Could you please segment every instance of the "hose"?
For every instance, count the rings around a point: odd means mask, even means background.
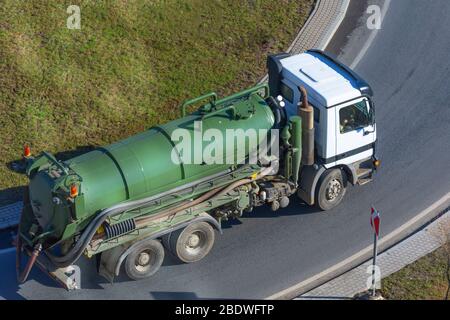
[[[109,217],[135,207],[143,205],[153,200],[156,196],[137,200],[127,203],[120,204],[104,210],[93,219],[86,228],[76,243],[65,256],[56,256],[46,251],[45,254],[54,265],[58,267],[66,267],[78,260],[102,223]],[[222,190],[216,189],[209,191],[193,201],[174,208],[169,209],[148,218],[156,219],[162,216],[171,214],[171,213],[187,209],[209,199],[210,198],[216,195],[218,196],[228,192],[233,189],[241,185],[255,181],[250,179],[244,179],[233,183]],[[257,176],[255,180],[258,180],[271,172],[273,169],[269,167],[262,170]]]
[[[160,194],[141,199],[115,205],[115,206],[105,209],[98,214],[88,225],[76,243],[74,247],[72,247],[68,253],[63,256],[56,256],[47,251],[44,252],[45,254],[54,265],[58,267],[66,267],[73,263],[81,256],[83,251],[91,240],[102,223],[109,217],[133,208],[142,206],[154,200],[177,190],[184,190],[179,188],[172,189],[174,190],[164,192]],[[225,170],[225,171],[199,180],[195,183],[202,183],[202,182],[212,178],[227,174],[231,170]],[[189,188],[191,184],[182,187],[185,189]]]
[[[21,242],[19,239],[17,242],[17,246],[16,250],[18,250],[18,253],[16,253],[16,270],[17,280],[19,284],[21,284],[25,282],[28,277],[31,270],[37,258],[41,252],[42,248],[42,246],[40,243],[35,246],[31,255],[24,270],[20,273],[21,251]]]
[[[118,205],[105,210],[95,217],[82,234],[73,248],[64,256],[56,256],[48,252],[45,252],[46,256],[50,259],[52,263],[58,267],[66,267],[72,264],[79,259],[85,249],[100,226],[108,217],[135,207],[132,203],[125,205]],[[220,190],[212,190],[195,200],[187,204],[172,209],[168,212],[164,211],[154,216],[155,219],[163,215],[168,215],[173,210],[181,210],[186,209],[197,204],[197,202],[201,202],[206,200],[208,195],[210,197]]]
[[[217,189],[212,190],[193,201],[180,206],[163,211],[155,215],[137,220],[136,222],[137,226],[144,225],[150,221],[155,220],[164,216],[176,213],[180,211],[188,209],[209,199],[213,197],[218,197],[225,194],[234,189],[242,185],[250,183],[254,181],[253,179],[243,179],[235,182],[226,187],[221,190]],[[268,169],[267,172],[261,171],[258,175],[255,180],[261,179],[261,178],[269,173]]]
[[[212,198],[213,197],[217,197],[221,196],[242,185],[248,184],[254,181],[253,179],[243,179],[235,182],[226,187],[221,190],[217,189],[211,191],[205,194],[193,201],[180,206],[163,211],[155,215],[148,217],[136,220],[136,225],[140,226],[144,225],[153,220],[155,220],[164,216],[176,213],[180,211],[188,209],[194,206]],[[255,180],[258,180],[270,173],[271,169],[272,168],[268,168],[269,170],[265,169],[259,173]]]

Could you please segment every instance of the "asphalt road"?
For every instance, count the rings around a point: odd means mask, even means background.
[[[373,203],[383,214],[382,233],[388,233],[401,225],[450,191],[450,110],[448,102],[450,95],[449,81],[450,77],[450,1],[396,0],[391,3],[382,27],[356,70],[372,84],[376,95],[379,148],[383,166],[374,183],[361,187],[350,188],[344,203],[337,209],[325,214],[303,206],[297,201],[288,208],[275,214],[264,209],[225,227],[224,235],[219,237],[211,254],[201,262],[190,265],[178,264],[168,257],[159,272],[152,279],[136,282],[121,278],[112,286],[93,273],[93,261],[83,270],[82,291],[66,292],[37,270],[33,271],[30,281],[20,286],[15,283],[13,251],[0,253],[0,297],[8,299],[99,299],[256,298],[263,298],[295,284],[350,256],[370,244],[369,209]],[[352,23],[344,24],[336,37],[341,42],[331,44],[345,62],[351,63],[355,53],[351,48],[362,47],[368,33],[364,19],[358,19],[353,11]]]

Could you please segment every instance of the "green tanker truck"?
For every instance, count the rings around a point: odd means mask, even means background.
[[[35,262],[69,288],[75,288],[76,284],[68,285],[66,271],[82,256],[95,256],[99,273],[112,281],[122,268],[130,278],[136,280],[149,277],[160,268],[166,251],[188,264],[206,257],[213,246],[217,232],[221,233],[221,221],[239,217],[257,207],[268,204],[273,212],[288,206],[292,195],[296,194],[309,205],[316,205],[323,210],[329,210],[341,203],[348,185],[364,184],[370,181],[380,161],[375,156],[376,129],[371,87],[351,70],[324,52],[312,50],[298,55],[279,54],[268,57],[269,82],[222,99],[211,93],[185,102],[181,107],[181,118],[163,125],[157,126],[135,136],[66,161],[59,161],[46,151],[32,158],[29,151],[25,151],[26,173],[30,181],[24,199],[24,207],[19,225],[16,265],[19,283],[25,281]],[[24,251],[31,256],[23,269],[21,255]],[[188,114],[196,106],[197,110]]]

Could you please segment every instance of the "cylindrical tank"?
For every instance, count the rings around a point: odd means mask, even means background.
[[[172,133],[178,129],[185,129],[194,143],[203,143],[203,148],[211,142],[199,140],[195,132],[195,120],[202,125],[203,134],[209,129],[213,129],[221,133],[223,137],[227,136],[226,129],[253,129],[257,131],[261,129],[270,130],[274,124],[274,117],[270,108],[258,94],[251,94],[248,98],[231,101],[226,101],[214,107],[216,111],[204,112],[197,112],[193,114],[157,127],[152,128],[144,132],[108,146],[103,147],[67,161],[68,166],[82,178],[80,192],[84,197],[84,215],[89,216],[98,211],[129,199],[135,199],[163,192],[184,184],[218,173],[231,166],[230,162],[219,164],[207,165],[199,163],[190,164],[173,162],[172,152],[177,143],[172,140]],[[229,152],[231,148],[242,148],[242,140],[237,139],[233,145],[225,140],[221,142],[225,145],[225,152]],[[244,147],[248,154],[248,137],[246,137]],[[196,153],[198,149],[192,149],[192,155]]]

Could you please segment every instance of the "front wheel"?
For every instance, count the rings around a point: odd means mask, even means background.
[[[316,197],[316,203],[319,208],[324,211],[330,210],[339,205],[344,197],[346,190],[344,179],[344,173],[339,169],[332,169],[334,170],[327,171],[320,179]]]

